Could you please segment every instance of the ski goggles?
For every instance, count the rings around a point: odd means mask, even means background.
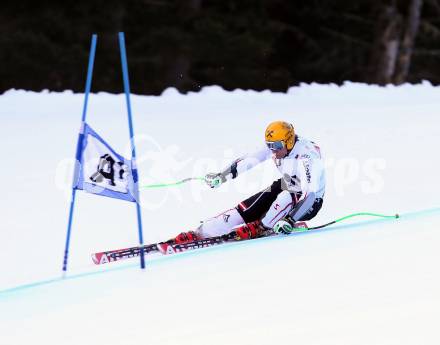
[[[284,141],[280,140],[281,141],[266,141],[266,144],[268,148],[272,151],[276,151],[280,150],[284,148]]]

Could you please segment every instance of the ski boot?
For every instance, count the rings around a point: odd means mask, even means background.
[[[255,238],[260,236],[265,229],[259,220],[252,222],[241,226],[235,230],[237,239],[239,240],[243,240]]]
[[[189,231],[187,232],[183,232],[176,236],[176,237],[165,242],[161,242],[157,244],[157,249],[163,254],[164,254],[168,253],[174,244],[183,244],[199,240],[202,238],[193,231]]]
[[[187,232],[183,232],[176,236],[173,240],[174,243],[177,244],[182,244],[195,241],[201,239],[200,236],[193,231],[189,231]]]

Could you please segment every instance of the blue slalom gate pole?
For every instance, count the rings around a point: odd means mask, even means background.
[[[93,72],[93,68],[96,49],[97,35],[93,33],[89,57],[87,76],[85,90],[85,98],[83,108],[80,130],[77,143],[76,153],[75,157],[76,157],[74,169],[73,181],[69,215],[68,222],[66,239],[62,270],[63,270],[64,274],[67,270],[68,258],[70,242],[71,230],[72,225],[74,208],[76,196],[76,188],[75,184],[78,174],[80,166],[81,154],[81,149],[83,142],[84,135],[83,130],[87,112],[88,98],[90,92]]]
[[[140,261],[141,268],[144,269],[145,267],[145,260],[143,247],[143,238],[142,223],[139,200],[139,192],[138,177],[136,161],[136,156],[134,140],[134,136],[132,116],[130,98],[130,91],[128,69],[127,59],[126,54],[124,33],[119,31],[119,40],[122,68],[124,87],[125,94],[127,107],[129,128],[130,140],[132,155],[132,171],[135,188],[136,208],[138,225],[139,245],[141,246]]]

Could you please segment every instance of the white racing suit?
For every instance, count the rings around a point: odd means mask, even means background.
[[[228,210],[213,218],[204,221],[196,231],[203,238],[223,235],[228,233],[241,224],[261,220],[262,225],[266,228],[272,228],[281,219],[289,214],[294,221],[309,220],[315,216],[322,206],[325,189],[325,173],[320,148],[312,141],[296,136],[296,140],[293,148],[285,158],[277,159],[272,157],[272,152],[265,146],[253,153],[238,159],[221,174],[227,179],[233,179],[243,172],[268,159],[272,158],[282,177],[273,182],[271,186],[241,202],[234,208]]]

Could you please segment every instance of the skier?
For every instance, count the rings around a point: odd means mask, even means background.
[[[241,202],[237,206],[203,222],[196,230],[181,233],[176,237],[168,242],[179,244],[206,238],[224,235],[234,230],[240,239],[248,239],[258,237],[264,230],[271,229],[278,233],[289,233],[293,231],[297,222],[313,219],[322,206],[325,189],[325,172],[319,146],[311,141],[296,135],[292,124],[282,121],[277,121],[269,124],[265,132],[265,146],[253,154],[249,154],[236,160],[222,172],[206,174],[205,180],[209,187],[216,188],[226,181],[236,178],[239,174],[272,157],[272,158],[282,177],[273,182],[271,186]]]

